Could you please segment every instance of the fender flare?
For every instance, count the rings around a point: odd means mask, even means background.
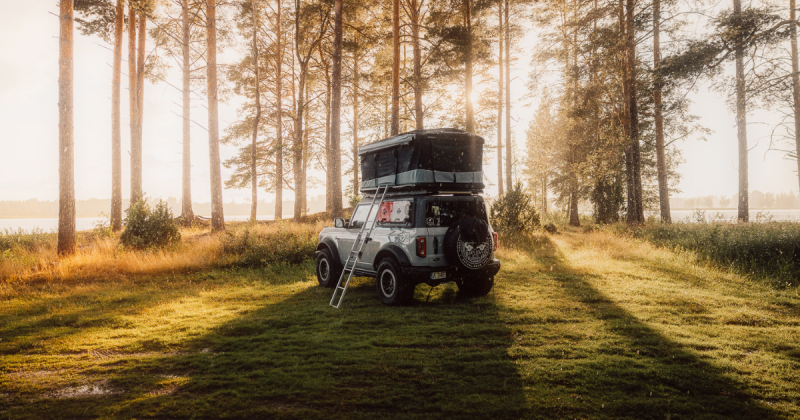
[[[316,251],[319,251],[326,247],[331,253],[335,263],[339,266],[341,266],[341,260],[335,242],[329,237],[324,237],[317,246]]]
[[[383,258],[390,256],[397,260],[401,267],[411,265],[410,260],[403,249],[398,245],[393,243],[389,243],[382,248],[377,254],[373,262],[373,267],[376,271],[378,265]]]

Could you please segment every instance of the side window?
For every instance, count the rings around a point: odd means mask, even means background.
[[[361,228],[367,220],[367,214],[370,209],[370,205],[359,205],[354,212],[353,216],[350,223],[350,228]],[[371,215],[369,220],[374,219],[375,215],[374,210]]]
[[[409,223],[411,220],[412,205],[410,200],[400,200],[396,201],[386,201],[382,203],[378,212],[378,223],[395,223],[402,224]]]

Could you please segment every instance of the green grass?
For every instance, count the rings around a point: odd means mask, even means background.
[[[340,310],[329,308],[330,290],[316,287],[312,262],[255,269],[233,269],[109,280],[0,284],[0,418],[514,418],[795,418],[800,416],[800,297],[795,289],[776,290],[733,273],[685,260],[683,254],[605,233],[568,230],[560,235],[536,237],[529,243],[499,252],[504,264],[493,292],[481,299],[462,298],[453,285],[418,288],[413,306],[395,308],[382,306],[375,297],[374,282],[361,278],[351,287]]]
[[[671,224],[649,223],[638,227],[630,228],[622,224],[612,227],[617,232],[640,239],[644,239],[657,245],[691,252],[700,259],[726,267],[732,267],[745,274],[755,274],[775,287],[797,287],[800,276],[800,224],[787,222],[750,223],[746,224],[724,223],[704,223],[681,223]]]

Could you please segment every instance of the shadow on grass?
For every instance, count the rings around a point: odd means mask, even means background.
[[[767,419],[784,417],[765,404],[755,392],[711,361],[656,330],[614,302],[613,298],[597,289],[591,282],[598,274],[588,273],[570,265],[557,245],[548,240],[548,255],[556,255],[555,270],[549,276],[560,285],[561,294],[577,308],[572,315],[585,320],[587,327],[595,326],[590,335],[599,336],[598,342],[578,343],[572,354],[577,360],[572,361],[573,370],[568,379],[557,378],[538,386],[562,388],[563,394],[584,395],[596,401],[605,401],[595,415],[614,418],[718,418]],[[558,416],[554,416],[552,410],[538,410],[534,407],[537,417],[567,417],[586,415],[584,410],[561,408]],[[552,256],[545,260],[549,264],[555,263]]]
[[[451,287],[441,290],[428,302],[420,295],[413,306],[396,308],[382,306],[374,296],[374,281],[360,279],[349,292],[341,311],[329,307],[330,290],[313,286],[240,317],[185,345],[186,353],[161,357],[116,359],[96,368],[106,388],[117,393],[62,399],[43,399],[30,402],[24,409],[7,411],[13,416],[48,417],[190,418],[357,418],[361,417],[424,418],[518,418],[526,416],[526,400],[519,373],[507,351],[512,337],[501,321],[499,305],[491,298],[465,300]]]

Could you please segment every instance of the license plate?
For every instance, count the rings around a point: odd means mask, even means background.
[[[445,279],[446,277],[446,272],[435,272],[431,273],[431,278],[432,280],[441,279]]]

